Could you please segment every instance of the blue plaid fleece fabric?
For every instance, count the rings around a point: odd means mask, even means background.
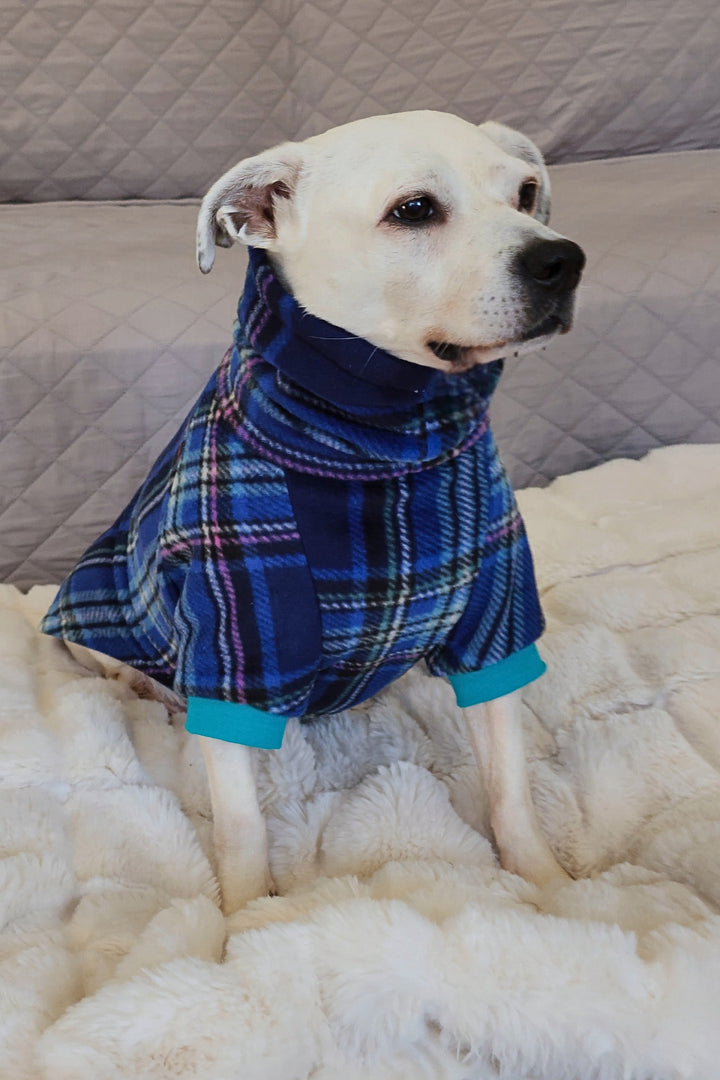
[[[423,657],[434,674],[453,677],[491,667],[527,650],[544,628],[525,530],[488,424],[488,402],[502,370],[501,361],[452,376],[402,361],[305,312],[280,283],[264,253],[253,250],[232,345],[185,422],[117,521],[91,546],[62,585],[42,629],[121,659],[191,699],[241,704],[284,717],[309,717],[337,712],[370,698]]]

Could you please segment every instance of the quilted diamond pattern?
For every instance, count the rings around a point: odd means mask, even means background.
[[[85,544],[88,532],[101,530],[115,515],[178,425],[227,344],[243,273],[242,261],[221,263],[211,279],[201,279],[194,265],[192,246],[196,204],[175,205],[6,207],[0,210],[0,225],[8,250],[15,250],[14,266],[0,280],[0,460],[1,578],[8,565],[23,564],[31,550],[40,552],[26,573],[40,581],[57,565],[56,557],[45,558],[47,552],[76,551]]]
[[[719,152],[658,155],[553,168],[554,226],[585,247],[590,262],[581,289],[576,326],[568,337],[559,338],[531,361],[507,367],[495,405],[494,424],[509,469],[517,486],[543,485],[550,478],[620,456],[635,457],[668,442],[720,442],[720,197],[712,175],[720,160]]]
[[[0,577],[23,585],[59,580],[88,543],[116,517],[178,425],[227,345],[244,271],[242,251],[220,252],[213,273],[204,279],[195,269],[193,248],[196,204],[77,204],[0,207],[0,240],[5,257],[0,273]],[[555,199],[554,225],[584,245],[589,258],[575,330],[545,350],[509,363],[493,405],[493,426],[516,486],[542,484],[557,475],[621,455],[638,456],[653,447],[672,442],[720,442],[720,190],[717,185],[720,150],[558,166],[552,170]]]
[[[288,137],[303,137],[363,115],[425,107],[447,109],[478,123],[492,115],[532,134],[555,162],[661,150],[720,146],[720,7],[715,0],[292,0],[62,0],[4,0],[0,10],[0,200],[157,198],[199,195],[235,160]]]

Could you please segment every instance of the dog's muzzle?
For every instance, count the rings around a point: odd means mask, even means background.
[[[515,254],[511,272],[520,283],[524,294],[525,328],[510,340],[513,344],[559,333],[566,333],[572,326],[575,294],[586,260],[584,253],[577,244],[567,239],[549,240],[535,238]],[[476,355],[485,347],[458,344],[450,341],[430,339],[426,345],[436,357],[453,365],[455,370],[465,370],[483,358]]]
[[[577,244],[567,239],[551,240],[538,239],[530,243],[518,253],[516,271],[523,280],[526,286],[543,299],[571,291],[577,287],[586,261],[584,253]]]
[[[532,241],[519,251],[516,257],[513,272],[521,281],[526,295],[529,327],[522,337],[523,341],[557,332],[565,332],[570,328],[574,304],[574,294],[586,262],[584,252],[575,242],[565,239],[551,240],[537,239]]]

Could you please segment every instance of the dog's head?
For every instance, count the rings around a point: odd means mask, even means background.
[[[585,261],[581,248],[549,229],[550,184],[541,153],[533,143],[519,132],[492,122],[477,127],[450,114],[421,111],[362,119],[299,143],[286,143],[238,164],[215,183],[203,201],[198,220],[198,262],[204,273],[212,269],[215,245],[228,246],[237,240],[267,249],[285,284],[306,310],[406,360],[446,370],[462,370],[538,343],[571,327],[576,289]]]

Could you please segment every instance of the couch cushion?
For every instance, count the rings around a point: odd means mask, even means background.
[[[398,0],[271,0],[187,0],[183,3],[160,0],[4,0],[0,8],[0,200],[158,198],[202,195],[212,181],[238,159],[287,138],[304,137],[359,116],[430,107],[455,112],[476,123],[492,117],[528,131],[554,161],[656,151],[720,146],[720,6],[716,0]]]
[[[25,584],[59,579],[89,542],[115,518],[181,420],[228,344],[245,263],[243,250],[220,251],[212,275],[202,278],[194,264],[195,203],[75,204],[0,207],[0,240],[5,257],[0,273],[0,579]],[[557,475],[613,457],[638,456],[653,446],[684,441],[720,442],[720,196],[717,185],[720,151],[705,151],[554,167],[554,226],[584,245],[589,258],[575,330],[546,349],[509,363],[493,406],[494,428],[515,484],[540,484]]]

